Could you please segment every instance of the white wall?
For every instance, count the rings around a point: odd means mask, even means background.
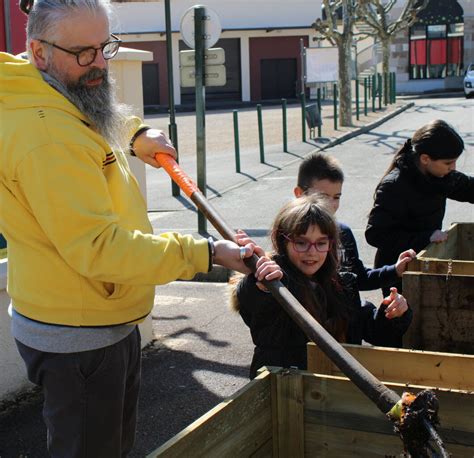
[[[202,4],[214,10],[218,15],[223,29],[240,29],[278,27],[286,28],[293,27],[310,27],[317,17],[321,17],[321,0],[207,0],[200,2],[193,0],[173,0],[170,4],[172,31],[179,31],[181,18],[187,9],[197,4]],[[150,2],[113,3],[113,6],[117,21],[112,23],[112,29],[117,32],[139,33],[148,32],[158,32],[165,31],[164,1]]]

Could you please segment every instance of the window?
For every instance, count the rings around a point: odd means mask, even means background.
[[[464,23],[456,23],[452,24],[439,24],[431,25],[417,24],[410,28],[410,79],[418,79],[443,78],[449,76],[461,76],[463,65],[463,49],[464,27]]]

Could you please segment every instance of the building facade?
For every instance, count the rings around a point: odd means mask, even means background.
[[[205,4],[218,14],[222,31],[215,46],[225,49],[227,81],[224,87],[206,87],[206,98],[210,101],[259,101],[296,98],[301,92],[304,73],[301,56],[301,46],[314,47],[320,44],[311,25],[321,14],[322,0],[206,0]],[[416,25],[397,34],[391,45],[390,70],[396,73],[398,93],[419,93],[436,90],[461,88],[464,70],[474,59],[474,0],[430,0]],[[163,107],[168,105],[168,75],[164,0],[149,1],[113,1],[114,17],[112,29],[124,42],[124,46],[153,52],[153,61],[143,64],[143,94],[145,107]],[[194,89],[180,87],[179,51],[189,49],[182,39],[180,31],[181,18],[187,10],[198,2],[194,0],[170,0],[172,37],[173,85],[176,105],[193,103]],[[0,50],[8,50],[15,54],[24,50],[26,16],[21,13],[15,0],[4,0],[0,15]],[[381,71],[381,59],[372,38],[358,44],[354,57],[359,72],[369,68]],[[406,0],[399,0],[391,14],[394,19],[398,16]]]

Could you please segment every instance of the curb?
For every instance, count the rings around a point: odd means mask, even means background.
[[[366,133],[375,128],[406,110],[414,106],[414,102],[410,102],[398,108],[392,112],[373,122],[364,126],[362,126],[339,137],[330,142],[319,149],[320,151],[332,147],[361,134]]]

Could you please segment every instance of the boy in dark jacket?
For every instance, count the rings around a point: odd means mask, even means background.
[[[345,224],[338,222],[340,241],[340,247],[341,263],[340,270],[354,273],[357,277],[357,285],[359,290],[374,290],[379,288],[388,287],[398,283],[409,261],[414,258],[416,254],[413,250],[404,251],[400,254],[396,263],[391,265],[387,265],[374,269],[367,268],[360,259],[355,238],[349,226]],[[299,197],[304,194],[319,192],[327,197],[335,215],[339,206],[344,178],[343,172],[337,161],[333,157],[319,153],[313,153],[306,157],[299,166],[297,185],[294,190],[295,197]]]

